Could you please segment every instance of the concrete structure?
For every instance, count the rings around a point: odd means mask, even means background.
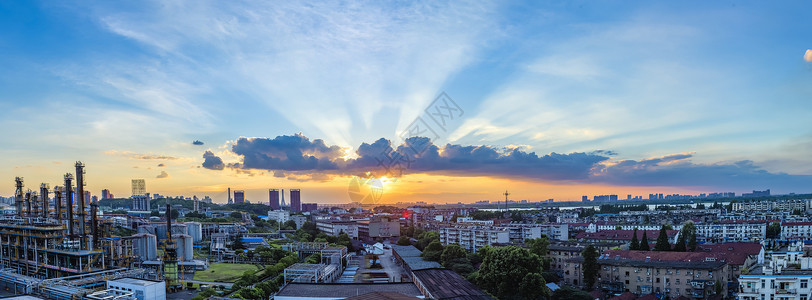
[[[772,211],[774,210],[791,212],[797,210],[804,212],[812,209],[812,199],[784,199],[782,200],[766,200],[738,201],[731,204],[732,210],[737,211]]]
[[[234,193],[234,203],[245,203],[245,198],[244,191],[242,190],[235,190]]]
[[[178,235],[173,234],[172,239],[176,242],[177,246],[177,259],[181,261],[189,261],[193,260],[193,240],[191,236],[186,234],[176,234]]]
[[[812,222],[789,222],[781,224],[781,230],[780,234],[782,239],[801,238],[807,239],[812,237]]]
[[[136,260],[140,261],[157,260],[157,239],[155,235],[147,233],[139,233],[127,238],[133,240],[134,251]]]
[[[361,220],[357,221],[359,233],[359,237],[364,238],[383,238],[396,237],[400,236],[400,222],[396,219],[394,220],[386,218],[377,218],[372,220]]]
[[[294,221],[297,229],[301,228],[304,224],[304,223],[308,221],[307,217],[302,215],[295,215],[290,217],[290,219]]]
[[[698,239],[713,242],[746,241],[763,241],[766,237],[766,233],[767,221],[728,221],[716,224],[699,224],[695,225]]]
[[[278,222],[279,223],[284,223],[288,221],[290,217],[290,213],[289,211],[281,210],[272,210],[267,212],[269,220],[273,220]]]
[[[485,227],[447,227],[439,230],[440,234],[440,240],[443,245],[446,245],[454,243],[460,244],[463,248],[469,251],[476,252],[480,248],[486,246],[492,246],[496,244],[505,244],[510,242],[508,229],[497,229]]]
[[[271,208],[271,210],[280,210],[281,208],[280,203],[279,190],[277,189],[270,189],[269,192],[269,205]]]
[[[197,222],[186,222],[185,224],[187,228],[187,230],[186,234],[192,236],[192,239],[194,243],[198,243],[202,241],[202,227],[201,223]]]
[[[290,208],[291,212],[300,212],[301,210],[301,197],[300,190],[298,189],[290,189]]]
[[[330,220],[320,220],[316,222],[316,224],[318,229],[328,235],[337,236],[343,232],[348,234],[351,238],[356,239],[359,237],[358,224],[354,221]]]
[[[107,288],[112,290],[119,291],[123,294],[132,292],[137,300],[166,300],[166,284],[162,281],[154,281],[131,278],[123,278],[121,279],[111,280],[107,281]]]

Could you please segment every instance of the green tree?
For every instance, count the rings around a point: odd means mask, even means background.
[[[528,273],[523,277],[521,282],[519,286],[519,290],[521,294],[521,298],[530,300],[531,299],[546,299],[550,294],[549,290],[546,286],[546,282],[543,277],[543,276],[538,273]]]
[[[666,227],[664,224],[660,229],[658,237],[655,244],[654,250],[657,251],[671,251],[671,248],[667,233]]]
[[[681,230],[678,234],[678,238],[676,243],[673,249],[673,251],[678,252],[685,252],[687,251],[686,244],[686,237],[685,233]]]
[[[568,286],[565,286],[552,293],[550,299],[573,300],[592,300],[594,299],[591,295],[584,291],[573,288]]]
[[[691,251],[691,252],[695,251],[697,245],[696,234],[696,227],[694,223],[690,221],[685,223],[680,231],[680,241],[678,241],[677,247],[681,247],[679,244],[681,243],[686,244],[683,251]],[[677,251],[676,246],[674,251]]]
[[[452,267],[451,266],[451,262],[457,259],[467,259],[467,254],[466,250],[461,247],[460,245],[456,244],[449,244],[443,249],[440,260],[441,264],[448,268]]]
[[[431,261],[439,261],[444,250],[442,245],[439,240],[434,240],[426,246],[422,254],[424,260]]]
[[[639,250],[646,251],[650,251],[650,247],[649,242],[647,236],[647,230],[643,230],[643,235],[640,243]]]
[[[637,237],[638,231],[637,227],[635,227],[633,231],[633,235],[629,248],[629,250],[640,250],[640,244]]]
[[[767,226],[766,231],[766,237],[769,238],[773,239],[778,238],[780,237],[781,229],[780,223],[776,222],[774,222]]]
[[[245,249],[245,247],[243,243],[242,242],[242,236],[241,234],[236,236],[235,240],[232,244],[232,250]]]
[[[522,285],[525,281],[525,277],[529,274],[535,273],[540,275],[541,269],[541,265],[538,256],[526,249],[515,246],[508,246],[495,248],[489,247],[483,247],[480,252],[483,257],[483,261],[481,266],[474,279],[477,285],[497,298],[502,299],[524,299],[522,287],[528,289],[528,284]],[[544,288],[543,278],[532,276],[527,278],[527,282],[533,282],[537,289]]]
[[[418,241],[416,247],[419,249],[424,251],[425,247],[435,240],[439,242],[439,233],[434,231],[424,231],[426,232],[421,233],[418,239]]]
[[[405,235],[401,235],[403,236],[400,236],[397,242],[397,245],[404,246],[412,245],[409,237]]]
[[[236,219],[241,220],[242,218],[242,213],[238,211],[233,211],[235,212],[231,212],[230,217]]]
[[[540,238],[534,239],[525,239],[525,243],[529,250],[540,257],[544,257],[548,255],[548,247],[550,243],[549,239],[546,235],[542,234]]]
[[[170,211],[170,218],[174,220],[178,218],[180,213],[179,212],[177,209],[174,209]]]
[[[584,259],[582,267],[583,268],[584,284],[587,290],[591,290],[594,285],[597,278],[600,267],[597,261],[597,259],[600,255],[597,249],[593,245],[589,245],[582,251],[581,255]],[[645,234],[644,237],[645,240]]]
[[[150,212],[150,216],[160,217],[161,215],[159,211],[155,210],[154,210]]]
[[[722,283],[718,278],[715,283],[715,290],[716,294],[722,294],[723,292],[723,287]]]

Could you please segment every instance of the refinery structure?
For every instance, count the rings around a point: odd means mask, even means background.
[[[14,212],[8,211],[0,217],[0,288],[15,294],[32,294],[51,299],[135,299],[140,297],[118,291],[105,290],[111,280],[142,280],[141,286],[158,286],[169,293],[183,288],[183,275],[186,268],[207,268],[207,261],[193,261],[192,249],[194,230],[200,231],[200,224],[173,224],[168,216],[164,224],[149,223],[137,216],[126,216],[128,223],[139,225],[138,233],[120,238],[112,234],[116,222],[108,216],[101,214],[97,199],[89,199],[84,190],[85,165],[81,162],[75,162],[75,173],[66,173],[62,185],[52,187],[46,183],[40,184],[37,190],[28,189],[22,177],[15,177]],[[170,216],[171,208],[167,203],[166,215]],[[147,200],[145,208],[143,204],[138,209],[149,209]],[[144,201],[137,194],[136,200]],[[139,188],[144,189],[141,180]],[[112,295],[116,298],[105,298]]]

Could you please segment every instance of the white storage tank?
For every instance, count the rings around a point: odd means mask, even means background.
[[[151,260],[157,260],[157,239],[155,235],[147,233],[140,233],[131,237],[133,241],[135,255],[142,261]]]
[[[193,258],[193,247],[192,236],[185,234],[180,234],[176,236],[174,234],[172,239],[176,242],[177,250],[178,260],[185,261],[191,261]]]
[[[166,240],[167,238],[167,226],[164,222],[159,224],[155,224],[155,234],[158,240]]]
[[[173,236],[177,234],[187,234],[187,226],[184,224],[173,223],[172,226],[172,232]]]
[[[202,227],[201,223],[197,222],[187,222],[185,223],[187,230],[187,234],[191,236],[194,243],[198,243],[202,241]]]
[[[137,233],[147,233],[155,235],[156,233],[156,231],[155,226],[151,225],[139,225],[137,229]]]

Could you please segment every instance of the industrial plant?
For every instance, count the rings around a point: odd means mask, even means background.
[[[89,193],[85,192],[85,165],[81,162],[75,162],[75,173],[65,173],[63,185],[51,188],[48,183],[41,183],[35,191],[26,188],[23,178],[15,177],[14,211],[7,211],[0,219],[0,288],[10,293],[36,295],[50,299],[145,299],[143,292],[154,296],[145,298],[154,299],[183,288],[185,269],[206,269],[207,261],[194,261],[192,248],[195,238],[199,241],[201,234],[201,223],[173,224],[171,218],[167,217],[165,223],[148,221],[139,216],[104,215],[100,212],[97,198],[89,199]],[[114,228],[123,217],[131,228],[139,228],[137,233],[122,237],[112,235]],[[170,217],[172,208],[167,203],[165,215]],[[148,201],[138,209],[149,209]],[[137,288],[114,288],[132,285]]]

